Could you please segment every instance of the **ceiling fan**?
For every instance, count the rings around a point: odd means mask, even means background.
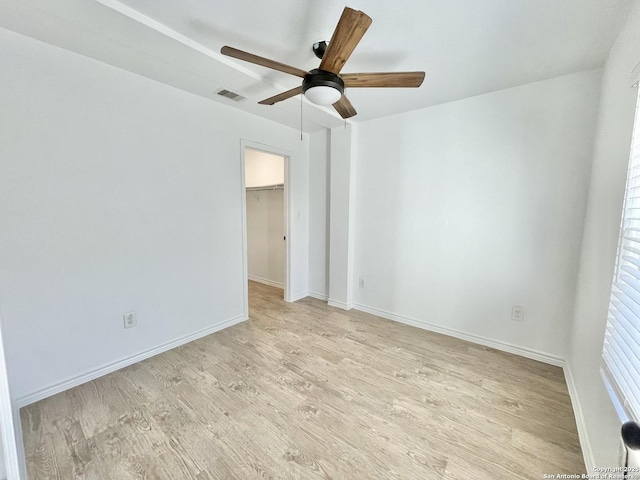
[[[313,51],[321,60],[319,68],[307,71],[227,46],[222,47],[221,54],[303,78],[302,85],[261,101],[260,104],[271,105],[302,93],[312,103],[320,105],[332,105],[345,120],[358,114],[344,93],[345,88],[398,87],[419,87],[424,80],[425,72],[390,72],[368,73],[351,73],[339,74],[342,68],[371,24],[373,20],[363,12],[346,7],[343,12],[329,43],[321,42],[314,44]]]

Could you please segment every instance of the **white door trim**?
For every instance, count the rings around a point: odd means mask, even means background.
[[[26,479],[26,464],[22,439],[22,432],[18,407],[13,402],[11,398],[2,331],[0,328],[0,433],[2,437],[2,450],[0,453],[3,456],[4,472],[0,472],[0,478],[17,479],[15,480]]]

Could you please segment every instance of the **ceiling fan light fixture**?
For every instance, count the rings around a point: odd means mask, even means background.
[[[307,74],[303,79],[302,90],[306,98],[311,102],[318,105],[331,105],[340,100],[344,91],[344,83],[339,76],[330,72],[314,69]]]
[[[327,106],[331,105],[340,100],[342,93],[337,89],[333,87],[327,86],[316,86],[308,89],[305,93],[305,97],[311,102],[317,105]]]

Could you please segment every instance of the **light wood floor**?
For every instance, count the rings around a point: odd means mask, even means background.
[[[345,312],[309,298],[290,305],[283,302],[281,290],[251,282],[250,289],[251,320],[23,408],[21,412],[29,479],[172,479],[275,479],[465,479],[484,480],[541,479],[544,473],[585,473],[567,388],[559,368],[357,312]]]

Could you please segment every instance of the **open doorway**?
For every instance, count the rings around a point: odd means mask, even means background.
[[[281,289],[283,298],[287,299],[288,295],[287,214],[287,169],[288,157],[280,154],[253,147],[243,146],[244,165],[245,197],[247,279]]]

